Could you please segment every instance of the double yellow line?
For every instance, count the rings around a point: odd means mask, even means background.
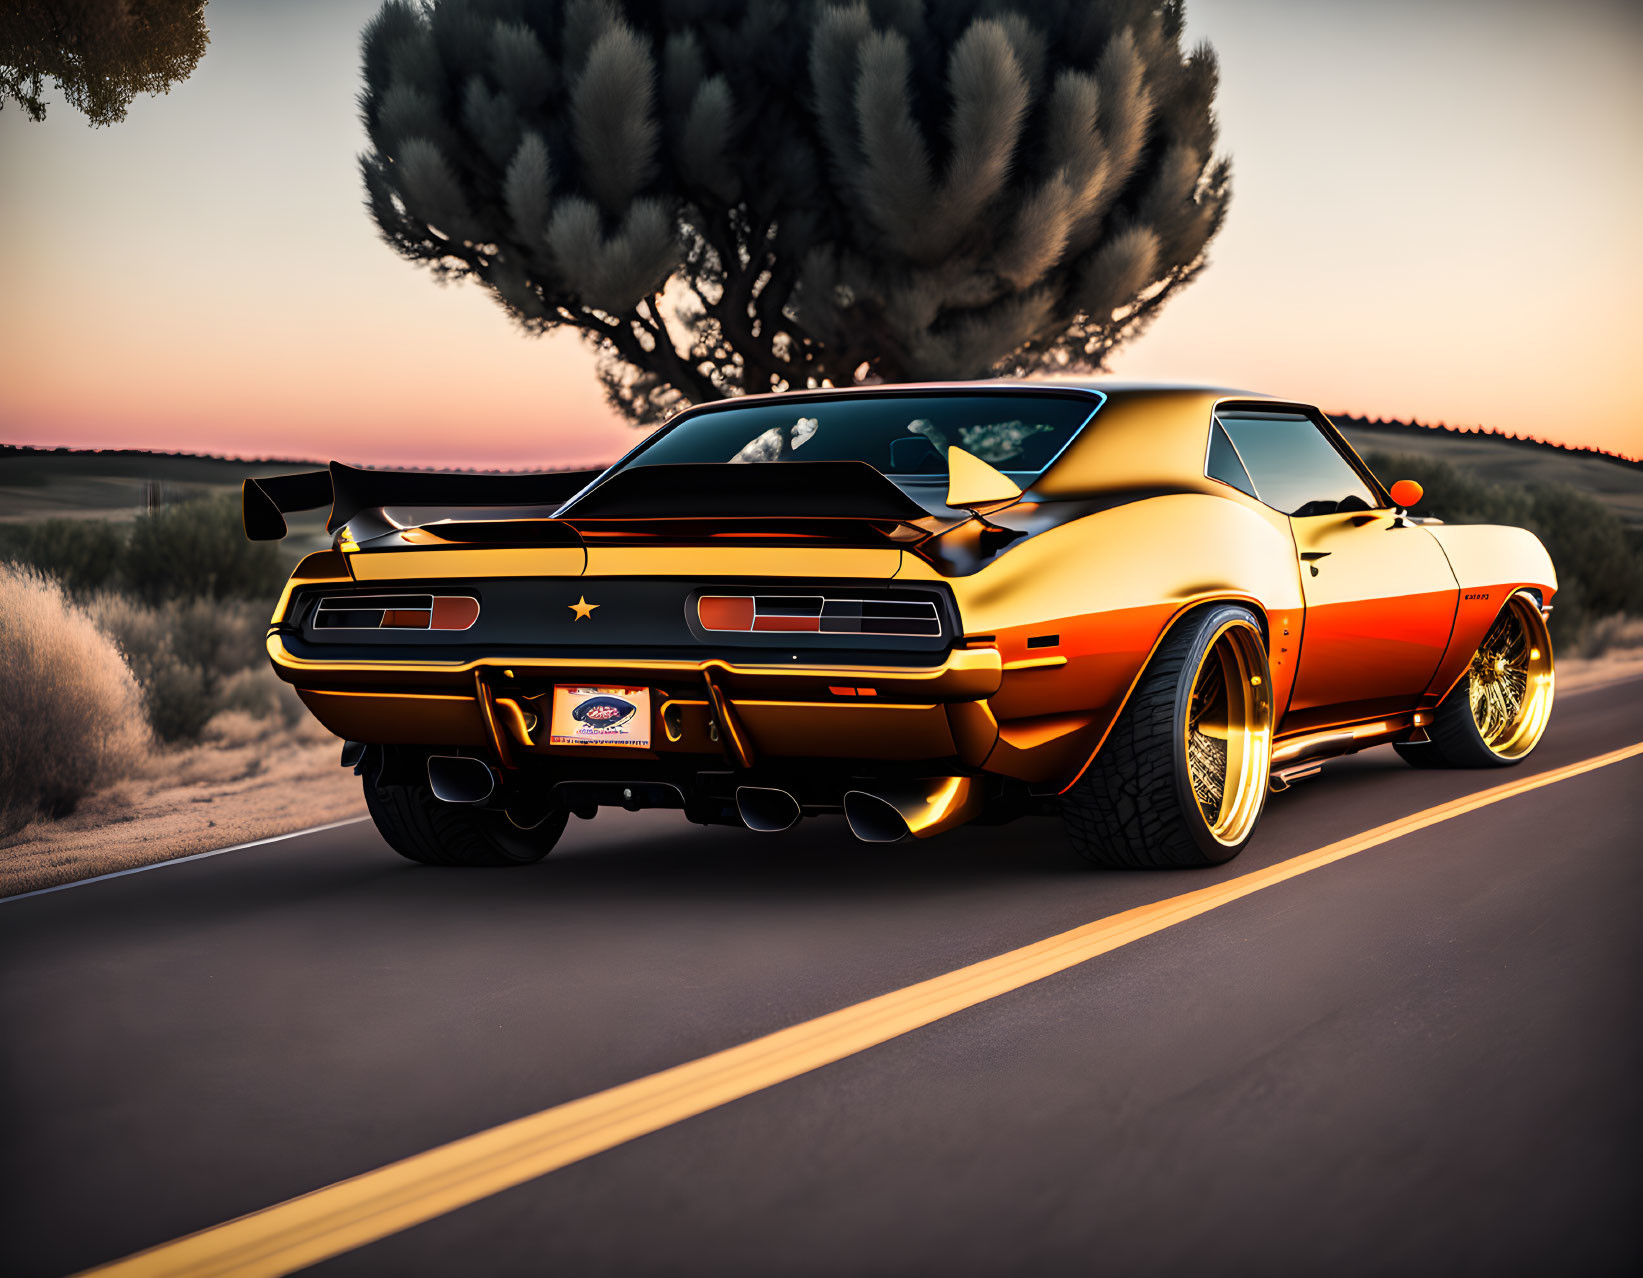
[[[1422,829],[1533,790],[1643,754],[1642,743],[1481,791],[1231,880],[1118,914],[661,1072],[481,1132],[87,1272],[98,1275],[282,1275],[367,1244],[593,1155],[829,1064],[1300,875]]]

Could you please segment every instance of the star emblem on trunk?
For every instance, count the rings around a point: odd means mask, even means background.
[[[567,606],[573,611],[575,620],[589,619],[593,610],[601,606],[597,604],[590,604],[586,600],[584,595],[575,603]]]

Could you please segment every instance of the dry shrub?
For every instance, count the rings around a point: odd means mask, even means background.
[[[278,677],[271,664],[263,661],[230,675],[223,682],[216,699],[219,711],[241,711],[259,719],[275,719],[289,730],[308,720],[308,712],[293,687]]]
[[[1620,614],[1602,618],[1591,624],[1582,636],[1579,652],[1582,657],[1597,658],[1611,652],[1626,651],[1643,648],[1643,619]]]
[[[263,640],[267,623],[265,606],[236,600],[174,599],[158,604],[145,603],[126,594],[109,592],[94,596],[88,603],[88,612],[117,645],[142,685],[148,718],[158,736],[166,742],[196,741],[213,715],[221,708],[253,709],[243,698],[225,705],[224,696],[247,668],[265,662]]]
[[[279,731],[278,723],[265,716],[258,716],[241,709],[225,709],[213,716],[201,735],[202,742],[208,745],[230,748],[250,746],[267,740]]]
[[[85,611],[69,602],[58,585],[27,569],[0,563],[0,835],[15,832],[38,814],[65,815],[90,791],[119,779],[146,756],[150,745],[141,691],[118,649]]]

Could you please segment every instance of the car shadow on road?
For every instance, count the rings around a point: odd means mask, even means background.
[[[737,828],[693,826],[676,814],[606,812],[590,823],[573,820],[560,847],[540,865],[514,874],[460,874],[464,883],[487,879],[498,891],[533,890],[586,893],[638,889],[651,893],[725,894],[854,893],[921,889],[937,883],[951,889],[1012,879],[1087,874],[1087,868],[1073,852],[1057,819],[1037,816],[998,826],[970,826],[930,839],[887,844],[858,842],[840,817],[813,817],[780,834],[759,834]]]

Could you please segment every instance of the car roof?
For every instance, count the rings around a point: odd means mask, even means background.
[[[916,393],[922,391],[952,392],[1014,390],[1030,391],[1071,390],[1095,393],[1110,397],[1183,392],[1206,393],[1225,398],[1252,399],[1273,399],[1268,393],[1210,383],[1182,381],[1125,379],[1103,376],[1083,378],[988,378],[959,381],[898,382],[873,383],[839,387],[824,387],[744,395],[704,403],[686,411],[693,413],[769,401]]]

